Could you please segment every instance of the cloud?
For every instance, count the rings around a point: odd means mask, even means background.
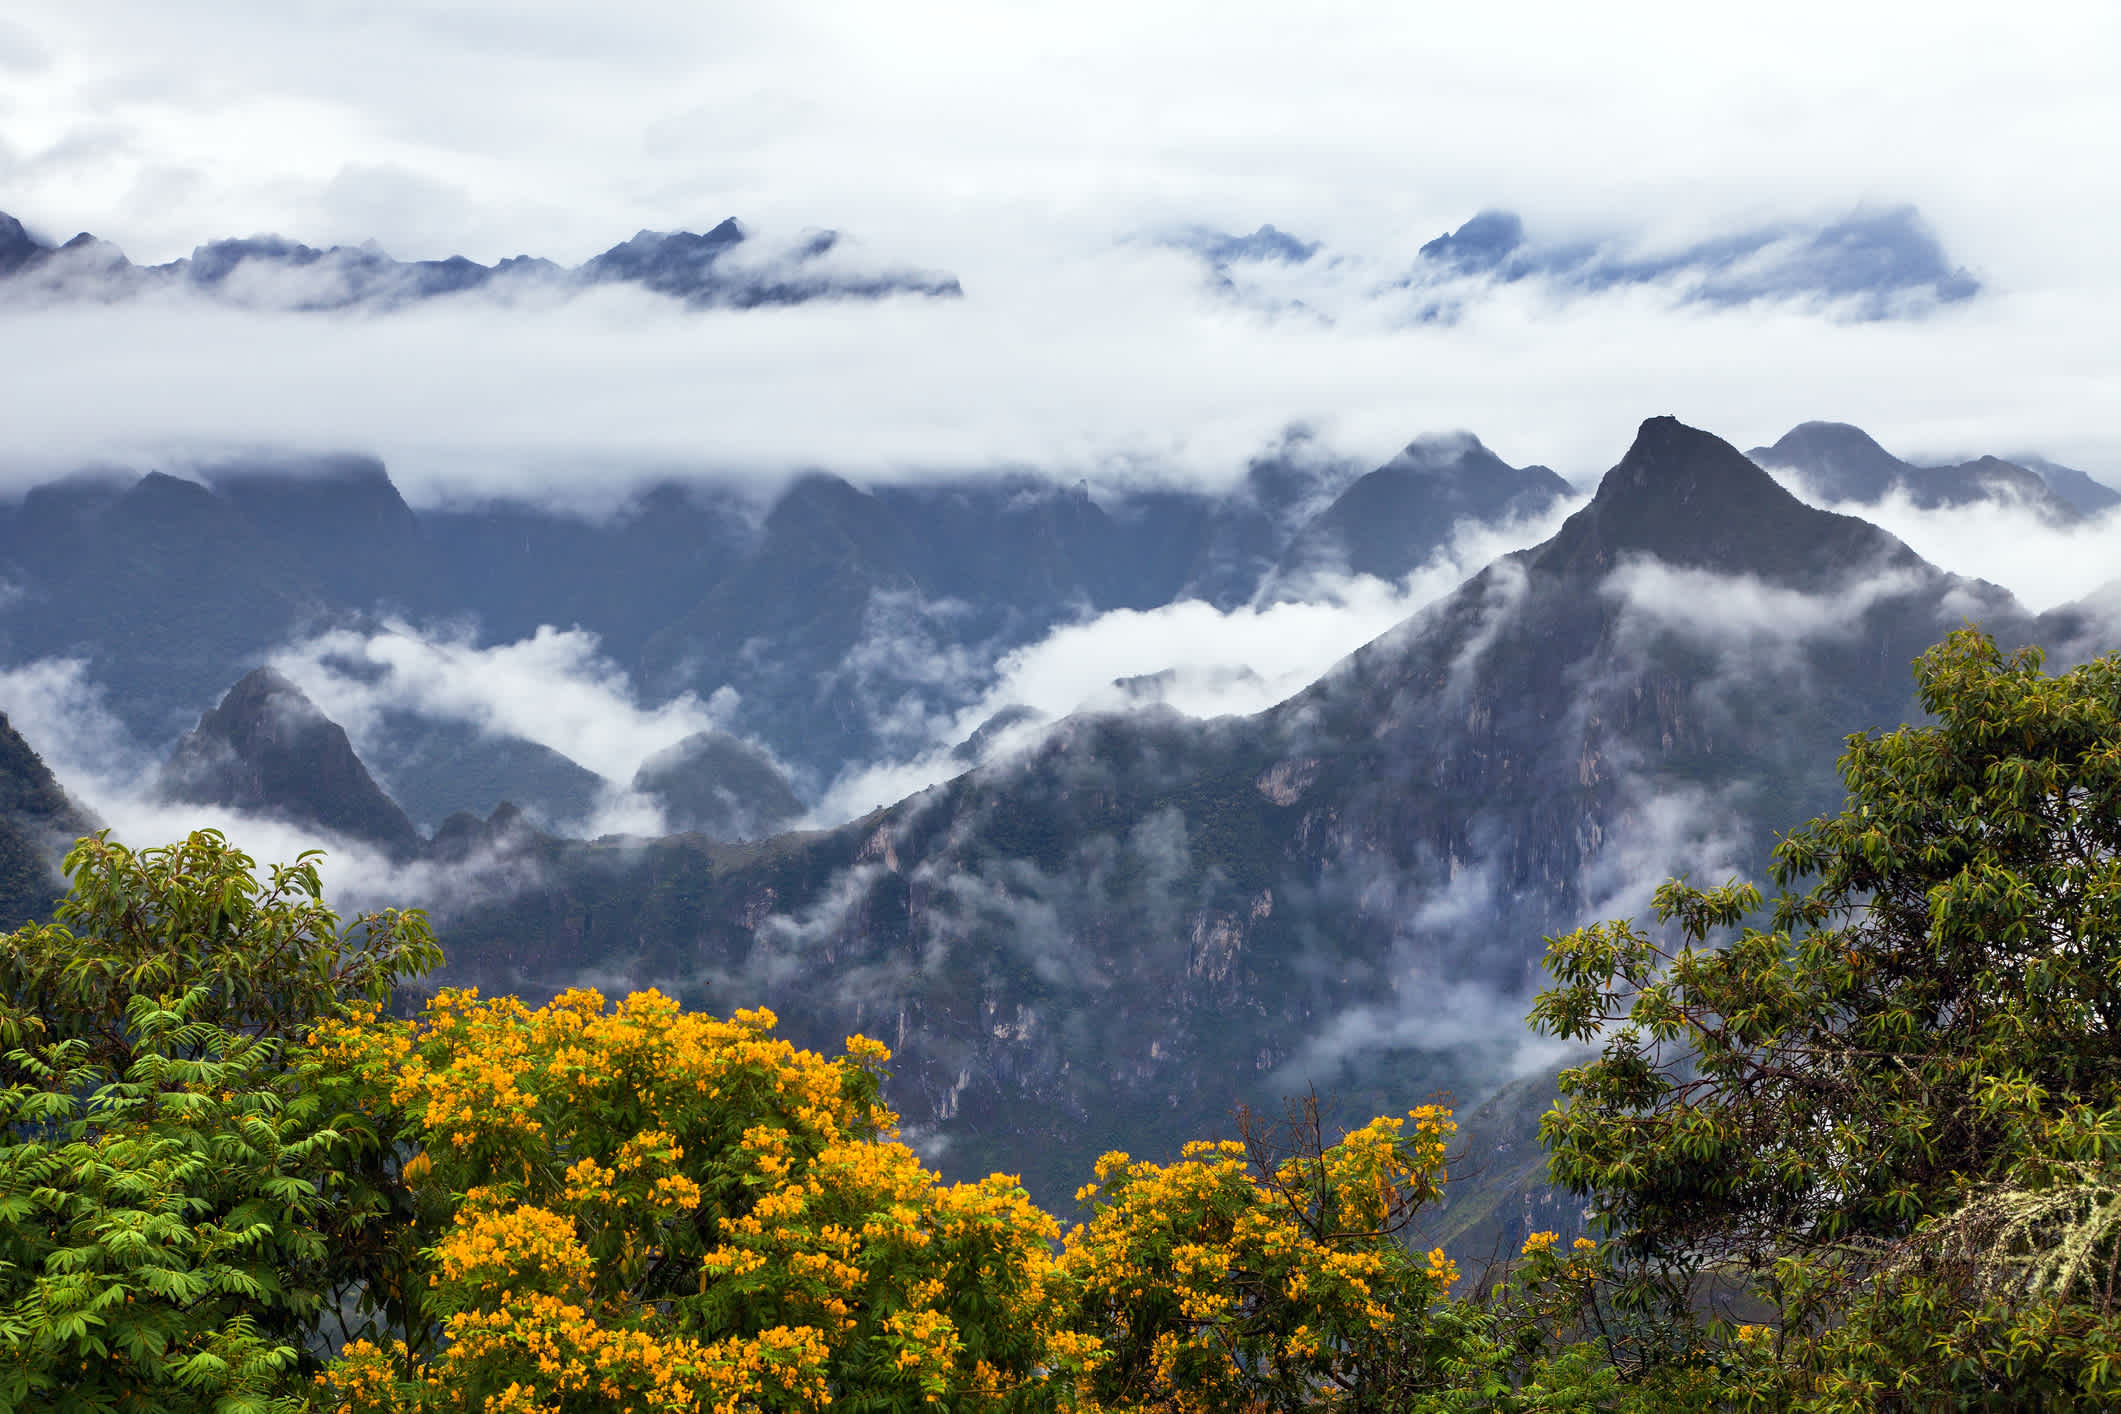
[[[1699,569],[1674,567],[1652,558],[1637,558],[1614,569],[1600,585],[1600,592],[1620,602],[1636,622],[1635,627],[1673,630],[1695,645],[1756,661],[1763,647],[1787,646],[1823,636],[1848,636],[1861,630],[1863,615],[1877,602],[1922,588],[1929,577],[1917,569],[1873,571],[1853,565],[1838,592],[1815,593],[1773,584],[1751,575],[1723,575]]]
[[[1305,688],[1341,659],[1452,590],[1493,557],[1546,538],[1580,502],[1564,501],[1534,519],[1487,526],[1464,522],[1450,545],[1397,585],[1371,576],[1307,575],[1300,586],[1305,598],[1252,603],[1223,611],[1201,600],[1183,600],[1148,610],[1116,610],[1060,627],[1035,642],[1007,653],[982,676],[988,684],[967,707],[899,724],[904,737],[925,733],[927,747],[906,758],[858,766],[831,783],[812,818],[830,824],[962,772],[968,764],[951,750],[1000,713],[1020,716],[985,746],[991,760],[1044,737],[1051,722],[1080,712],[1125,711],[1155,706],[1198,718],[1258,713]]]
[[[468,632],[421,629],[393,620],[376,630],[335,630],[286,646],[271,661],[346,731],[359,752],[380,739],[391,712],[468,723],[484,735],[533,741],[569,758],[612,783],[593,820],[577,823],[592,833],[658,833],[664,824],[654,803],[628,789],[642,762],[697,732],[723,728],[736,702],[726,689],[703,702],[690,691],[654,705],[643,705],[627,673],[602,655],[594,632],[545,626],[518,641],[480,646]]]
[[[1531,1032],[1524,1023],[1533,998],[1470,982],[1406,977],[1400,989],[1415,1002],[1362,1005],[1336,1013],[1278,1071],[1273,1083],[1286,1093],[1332,1081],[1341,1068],[1386,1051],[1422,1051],[1449,1055],[1459,1072],[1476,1080],[1476,1091],[1468,1101],[1511,1080],[1554,1065],[1574,1049],[1572,1044]]]
[[[826,226],[859,234],[877,258],[954,271],[969,295],[946,308],[781,311],[702,321],[615,297],[544,312],[466,309],[375,324],[144,308],[13,319],[0,373],[15,393],[11,458],[78,458],[225,438],[380,451],[416,490],[516,489],[626,474],[648,464],[745,471],[823,466],[864,475],[1034,464],[1071,476],[1145,467],[1226,480],[1282,425],[1305,418],[1373,465],[1424,428],[1469,425],[1579,479],[1603,470],[1645,413],[1669,409],[1749,446],[1821,414],[1925,442],[2043,450],[2094,471],[2121,467],[2121,442],[2090,394],[2121,376],[2110,328],[2121,311],[2121,275],[2100,237],[2121,214],[2106,183],[2121,105],[2104,57],[2121,47],[2121,16],[2087,2],[2002,30],[1977,6],[1944,6],[1913,37],[1896,15],[1800,6],[1772,26],[1647,6],[1518,17],[1474,8],[1439,14],[1359,0],[1301,26],[1283,6],[1006,8],[968,20],[959,7],[775,6],[745,14],[642,0],[586,13],[562,2],[470,11],[402,0],[344,12],[114,3],[10,17],[48,64],[9,83],[0,118],[12,211],[59,239],[85,226],[152,262],[226,232],[285,231],[321,245],[375,240],[405,258],[499,260],[530,249],[573,264],[632,229],[706,229],[731,214],[775,234]],[[1913,326],[1836,325],[1781,302],[1679,306],[1656,284],[1560,296],[1539,279],[1492,291],[1449,329],[1230,308],[1187,254],[1125,242],[1143,231],[1279,229],[1324,246],[1306,262],[1250,262],[1302,282],[1336,253],[1368,252],[1406,272],[1420,245],[1500,203],[1542,246],[1695,253],[1732,232],[1803,230],[1775,268],[1786,269],[1848,213],[1916,207],[1984,292]],[[1908,240],[1855,240],[1920,275]]]
[[[211,805],[164,802],[152,788],[158,762],[136,744],[104,702],[102,692],[79,659],[47,659],[0,671],[0,710],[39,754],[62,786],[120,841],[137,849],[173,842],[200,828],[217,829],[264,866],[292,860],[304,851],[321,848],[328,853],[321,870],[332,906],[343,913],[383,907],[457,908],[519,892],[539,878],[536,862],[504,841],[451,863],[397,860],[373,846],[313,828]]]
[[[427,633],[395,620],[377,632],[333,631],[291,646],[276,654],[272,662],[357,740],[374,729],[380,714],[393,709],[465,721],[496,734],[519,737],[547,746],[610,779],[629,779],[645,758],[719,722],[715,709],[688,693],[651,708],[639,706],[626,673],[600,655],[595,633],[542,627],[529,639],[480,647],[467,635]]]
[[[2004,586],[2035,613],[2086,597],[2121,577],[2121,508],[2071,524],[2056,524],[2034,507],[1995,499],[1957,507],[1923,508],[1898,489],[1881,502],[1853,506],[1811,497],[1800,476],[1777,475],[1792,492],[1881,525],[1933,564],[1958,574]]]

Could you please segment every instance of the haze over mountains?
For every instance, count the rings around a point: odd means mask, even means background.
[[[1208,267],[1214,287],[1229,297],[1267,307],[1296,306],[1331,319],[1367,302],[1397,303],[1418,323],[1452,322],[1472,303],[1505,287],[1530,283],[1571,298],[1635,289],[1662,290],[1677,304],[1727,309],[1773,300],[1812,302],[1859,321],[1918,318],[1981,294],[1982,281],[1952,258],[1917,209],[1901,206],[1856,210],[1824,222],[1786,221],[1747,226],[1676,244],[1648,245],[1608,236],[1541,237],[1514,211],[1493,207],[1419,246],[1410,262],[1334,250],[1267,224],[1244,236],[1196,226],[1167,239],[1169,244],[1194,254]]]
[[[2068,659],[2109,646],[2118,624],[2103,600],[2034,614],[1997,586],[1945,572],[1872,523],[1802,503],[1757,462],[1853,501],[1898,495],[2093,523],[2101,484],[1987,459],[1930,470],[1891,458],[1854,427],[1808,423],[1751,459],[1707,432],[1653,417],[1585,505],[1545,468],[1513,468],[1471,437],[1425,440],[1368,473],[1294,442],[1254,462],[1237,493],[1147,490],[1116,498],[1024,478],[866,489],[823,475],[794,483],[771,505],[670,485],[596,522],[523,505],[412,510],[373,461],[205,468],[201,479],[94,477],[38,488],[0,523],[10,593],[0,615],[17,692],[31,667],[69,657],[156,766],[157,792],[366,849],[439,912],[452,980],[534,995],[562,985],[661,986],[705,1007],[770,1004],[797,1039],[824,1046],[859,1028],[895,1047],[894,1103],[947,1168],[1016,1170],[1056,1205],[1101,1148],[1213,1131],[1231,1108],[1316,1083],[1362,1114],[1441,1088],[1471,1099],[1544,1060],[1518,1026],[1544,935],[1641,901],[1658,877],[1756,869],[1774,832],[1833,804],[1839,739],[1913,713],[1908,661],[1965,619]],[[1502,556],[1266,712],[1201,718],[1160,706],[1152,683],[1060,720],[1006,706],[954,756],[947,781],[832,829],[777,835],[835,768],[987,698],[1010,651],[1095,616],[1267,605],[1418,574],[1470,527],[1554,525],[1538,543]],[[565,827],[618,788],[670,835],[568,839]],[[543,691],[592,771],[492,714]],[[595,661],[646,689],[603,717],[563,695],[605,685],[575,670]],[[51,782],[23,766],[24,827],[59,818]],[[456,615],[458,637],[416,634],[405,620]],[[1483,1142],[1523,1145],[1508,1103]]]
[[[131,736],[159,752],[243,672],[272,657],[344,717],[373,766],[428,828],[453,811],[512,798],[551,825],[582,821],[594,803],[596,775],[625,784],[648,756],[586,762],[587,777],[525,729],[492,719],[502,651],[514,653],[532,675],[563,670],[587,686],[623,678],[656,706],[635,714],[662,746],[711,727],[751,737],[770,750],[811,799],[847,765],[936,745],[929,733],[993,688],[1006,655],[1068,623],[1189,600],[1228,609],[1271,591],[1284,600],[1353,574],[1393,583],[1432,560],[1466,519],[1501,524],[1549,512],[1569,490],[1551,471],[1508,467],[1470,437],[1417,445],[1369,475],[1294,441],[1255,462],[1232,494],[1155,488],[1105,497],[1023,476],[864,489],[821,473],[799,479],[764,508],[736,492],[667,483],[596,520],[519,502],[412,510],[377,461],[348,457],[207,465],[195,475],[92,473],[35,488],[0,514],[0,561],[14,590],[0,605],[7,662],[80,659]]]

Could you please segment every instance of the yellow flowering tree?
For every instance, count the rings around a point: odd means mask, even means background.
[[[364,1017],[323,1031],[315,1051],[320,1083],[339,1085],[338,1099],[396,1127],[399,1174],[427,1218],[398,1287],[410,1294],[391,1339],[354,1341],[328,1375],[323,1396],[352,1411],[798,1409],[1021,1408],[1072,1389],[1073,1344],[1054,1340],[1057,1228],[1009,1177],[945,1186],[894,1135],[895,1118],[878,1097],[885,1047],[857,1036],[832,1060],[776,1038],[770,1012],[740,1012],[726,1020],[684,1010],[654,991],[609,1006],[596,992],[570,991],[543,1008],[446,990],[413,1022]]]
[[[1315,1102],[1296,1108],[1290,1125],[1270,1133],[1248,1123],[1249,1140],[1189,1144],[1178,1162],[1163,1166],[1108,1153],[1079,1197],[1091,1207],[1090,1219],[1069,1233],[1061,1262],[1075,1305],[1073,1325],[1084,1345],[1082,1396],[1095,1406],[1188,1411],[1240,1410],[1399,1409],[1437,1382],[1444,1353],[1428,1318],[1458,1276],[1442,1251],[1418,1252],[1403,1240],[1411,1219],[1443,1191],[1446,1143],[1455,1126],[1447,1109],[1424,1105],[1403,1118],[1379,1118],[1329,1144]]]

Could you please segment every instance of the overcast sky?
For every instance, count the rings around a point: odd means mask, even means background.
[[[0,206],[49,239],[91,229],[147,262],[222,236],[275,231],[317,243],[377,240],[398,257],[544,255],[572,263],[643,228],[704,228],[732,214],[764,233],[834,226],[879,260],[948,269],[964,281],[966,300],[695,314],[620,295],[532,311],[466,303],[383,319],[245,314],[168,303],[1,313],[0,389],[13,481],[89,455],[149,459],[214,445],[271,444],[378,450],[416,497],[609,480],[674,466],[769,472],[819,464],[869,476],[1017,461],[1073,474],[1226,476],[1289,421],[1309,420],[1346,451],[1379,457],[1418,432],[1469,426],[1505,456],[1587,479],[1618,458],[1641,417],[1670,411],[1748,446],[1811,416],[1858,421],[1903,455],[2036,450],[2121,480],[2121,283],[2111,245],[2121,218],[2121,8],[2110,4],[1782,4],[1743,13],[1692,5],[1052,4],[388,3],[83,0],[9,8],[0,21]],[[1528,282],[1444,324],[1264,311],[1218,296],[1196,263],[1145,238],[1194,223],[1242,233],[1266,222],[1326,244],[1342,282],[1370,288],[1483,207],[1514,208],[1534,234],[1662,247],[1771,222],[1816,222],[1911,203],[1983,293],[1917,320],[1860,323],[1804,301],[1703,309],[1651,288],[1571,298]]]

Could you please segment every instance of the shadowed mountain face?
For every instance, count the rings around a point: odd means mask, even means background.
[[[2096,516],[2121,505],[2121,491],[2081,470],[2058,463],[2043,457],[2020,454],[2007,459],[2009,463],[2023,467],[2039,475],[2054,495],[2086,516]]]
[[[506,802],[554,833],[580,833],[593,816],[608,783],[599,775],[562,754],[536,742],[484,732],[467,722],[388,712],[369,735],[363,760],[389,763],[384,782],[390,794],[419,826],[430,829],[460,811],[489,811]]]
[[[646,761],[635,776],[632,788],[652,798],[663,811],[666,824],[674,831],[700,833],[715,839],[731,841],[764,838],[785,829],[805,812],[786,777],[765,752],[725,733],[706,730],[691,736]]]
[[[68,797],[39,756],[4,717],[0,714],[0,930],[11,930],[31,920],[48,918],[55,901],[65,893],[65,884],[56,864],[75,839],[97,828],[96,822]]]
[[[1066,624],[1112,609],[1152,609],[1189,596],[1232,608],[1256,596],[1296,541],[1339,544],[1340,521],[1419,527],[1398,547],[1361,541],[1364,566],[1382,574],[1421,561],[1456,520],[1518,505],[1500,460],[1406,474],[1405,457],[1361,489],[1361,515],[1332,509],[1361,468],[1319,456],[1299,440],[1254,464],[1232,491],[1148,490],[1106,497],[1026,476],[866,489],[823,474],[801,479],[764,507],[731,489],[657,484],[600,518],[517,502],[413,510],[371,457],[260,457],[199,468],[196,478],[99,474],[41,486],[0,512],[0,660],[83,657],[130,731],[150,746],[174,740],[237,677],[293,641],[338,628],[373,633],[394,622],[483,646],[527,639],[543,627],[594,633],[598,656],[649,700],[735,689],[734,730],[761,741],[810,789],[849,764],[932,743],[904,735],[969,706],[992,686],[1001,656]],[[402,722],[362,744],[423,821],[513,798],[549,825],[578,817],[584,790],[566,786],[537,754],[514,749],[520,780],[498,758],[454,772],[427,745],[448,724]]]
[[[158,778],[157,791],[168,800],[219,806],[272,817],[375,845],[394,857],[407,860],[421,853],[426,844],[405,813],[382,792],[353,751],[344,730],[326,718],[292,683],[271,669],[258,669],[239,681],[179,744]]]
[[[2023,503],[2054,523],[2076,521],[2085,511],[2078,501],[2098,501],[2099,484],[2080,473],[2072,473],[2090,488],[2065,476],[2070,495],[2059,494],[2039,472],[1989,455],[1960,465],[1917,466],[1892,455],[1859,428],[1843,423],[1809,422],[1792,429],[1770,447],[1753,449],[1749,455],[1759,464],[1799,472],[1812,492],[1830,502],[1874,504],[1897,492],[1906,496],[1918,507],[1933,508],[1997,501]],[[2109,492],[2113,503],[2121,503],[2121,494]]]
[[[1545,936],[1644,897],[1672,869],[1755,869],[1775,831],[1838,800],[1832,764],[1846,732],[1904,721],[1913,711],[1909,661],[1969,615],[2011,640],[2034,626],[2002,592],[1941,573],[1875,526],[1805,506],[1719,438],[1659,417],[1555,538],[1495,564],[1280,707],[1252,718],[1202,722],[1152,712],[1062,722],[1030,756],[986,767],[839,830],[736,847],[679,838],[623,847],[544,842],[538,890],[446,921],[452,971],[481,985],[541,993],[581,975],[652,977],[711,1007],[768,1002],[809,1045],[867,1030],[898,1050],[892,1099],[949,1170],[1021,1169],[1037,1195],[1061,1207],[1097,1152],[1123,1142],[1138,1150],[1217,1130],[1235,1102],[1266,1103],[1315,1083],[1359,1115],[1406,1108],[1436,1088],[1476,1095],[1504,1072]]]
[[[0,296],[29,301],[116,300],[175,288],[243,307],[301,311],[384,310],[479,289],[505,295],[565,292],[602,284],[631,284],[697,308],[798,304],[820,299],[874,299],[892,295],[961,296],[959,281],[945,274],[903,269],[862,269],[824,259],[841,244],[835,232],[812,232],[794,245],[749,259],[731,257],[752,238],[733,217],[706,233],[644,231],[571,270],[542,259],[521,255],[486,266],[462,257],[411,262],[394,260],[371,243],[320,249],[274,235],[224,240],[197,247],[191,256],[156,266],[134,266],[116,246],[83,232],[60,246],[38,241],[14,218],[0,212]]]
[[[1390,462],[1358,480],[1304,528],[1284,554],[1279,573],[1285,578],[1325,569],[1372,575],[1394,582],[1424,565],[1448,545],[1460,522],[1494,524],[1538,515],[1572,494],[1562,477],[1542,466],[1512,468],[1470,435],[1414,442]]]

